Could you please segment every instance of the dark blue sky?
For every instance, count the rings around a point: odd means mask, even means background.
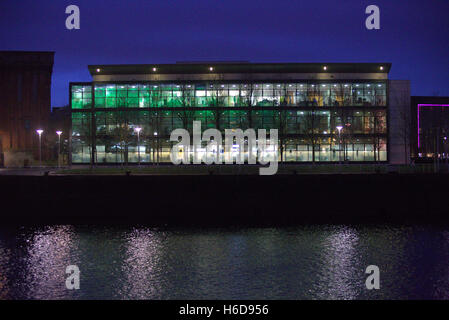
[[[0,0],[0,50],[31,50],[56,51],[52,91],[52,106],[61,106],[68,103],[68,82],[73,81],[90,81],[87,64],[163,63],[191,60],[248,60],[254,62],[392,62],[391,79],[411,79],[412,95],[432,95],[449,96],[449,0],[312,0],[308,1],[266,0],[249,1],[245,0],[125,0]],[[381,30],[368,31],[365,27],[365,8],[371,4],[379,5],[381,12]],[[74,31],[65,29],[65,7],[71,4],[79,5],[81,12],[81,29]]]

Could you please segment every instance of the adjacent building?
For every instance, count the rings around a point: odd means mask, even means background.
[[[412,159],[419,162],[431,161],[435,159],[443,159],[447,161],[449,149],[449,97],[440,97],[414,96],[411,99],[411,107],[412,119],[411,132],[410,136],[411,140]]]
[[[183,63],[156,65],[95,65],[88,67],[94,81],[81,83],[70,82],[70,106],[72,122],[69,159],[72,164],[103,164],[136,163],[169,163],[171,146],[170,135],[174,129],[183,128],[191,131],[193,121],[200,121],[202,129],[217,128],[223,132],[227,129],[278,129],[278,149],[270,151],[282,162],[297,163],[408,163],[410,156],[409,144],[402,139],[403,127],[410,127],[410,88],[409,81],[390,80],[388,76],[391,67],[391,63]],[[218,150],[222,154],[236,151],[232,150]]]
[[[54,58],[54,52],[0,51],[0,85],[2,89],[2,98],[0,102],[0,165],[17,166],[22,166],[26,163],[32,163],[34,159],[39,157],[38,153],[39,143],[36,133],[36,129],[47,128],[51,107],[51,81]]]

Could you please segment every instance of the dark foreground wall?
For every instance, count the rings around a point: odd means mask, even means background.
[[[419,223],[445,224],[449,222],[449,175],[399,175],[395,174],[349,175],[293,175],[263,176],[52,176],[43,177],[23,176],[0,176],[1,224],[115,224],[141,224],[157,226],[194,225],[226,226],[235,225],[273,226],[312,223]]]

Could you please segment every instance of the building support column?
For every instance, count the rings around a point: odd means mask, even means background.
[[[92,96],[91,115],[91,138],[90,136],[91,142],[91,167],[94,167],[96,163],[96,135],[95,106],[95,83],[92,83],[92,89],[91,87],[92,92]]]

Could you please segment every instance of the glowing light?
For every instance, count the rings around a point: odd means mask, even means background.
[[[382,66],[380,66],[380,70],[383,70],[385,68]]]
[[[322,68],[326,71],[327,70],[327,66],[325,66]]]
[[[100,69],[96,69],[96,72],[99,73],[100,71]]]
[[[73,241],[74,232],[72,227],[66,226],[51,227],[39,228],[27,237],[24,248],[26,253],[24,263],[25,268],[24,272],[30,276],[29,288],[27,284],[27,296],[31,299],[42,299],[44,293],[49,293],[44,295],[46,298],[55,299],[58,297],[62,299],[69,299],[70,295],[65,292],[69,291],[63,286],[57,286],[61,282],[61,278],[58,272],[53,272],[56,266],[63,266],[70,257],[70,253],[74,250],[78,252],[78,246]]]
[[[56,133],[58,136],[62,136],[60,135],[64,132],[60,131],[56,131]]]
[[[213,67],[209,67],[209,71],[213,71],[215,69]]]
[[[137,127],[134,129],[135,132],[140,133],[142,129],[143,128]]]
[[[153,67],[152,70],[154,72],[158,71],[157,70],[157,68]]]
[[[39,129],[37,130],[36,131],[39,136],[41,136],[44,131],[45,130]]]

